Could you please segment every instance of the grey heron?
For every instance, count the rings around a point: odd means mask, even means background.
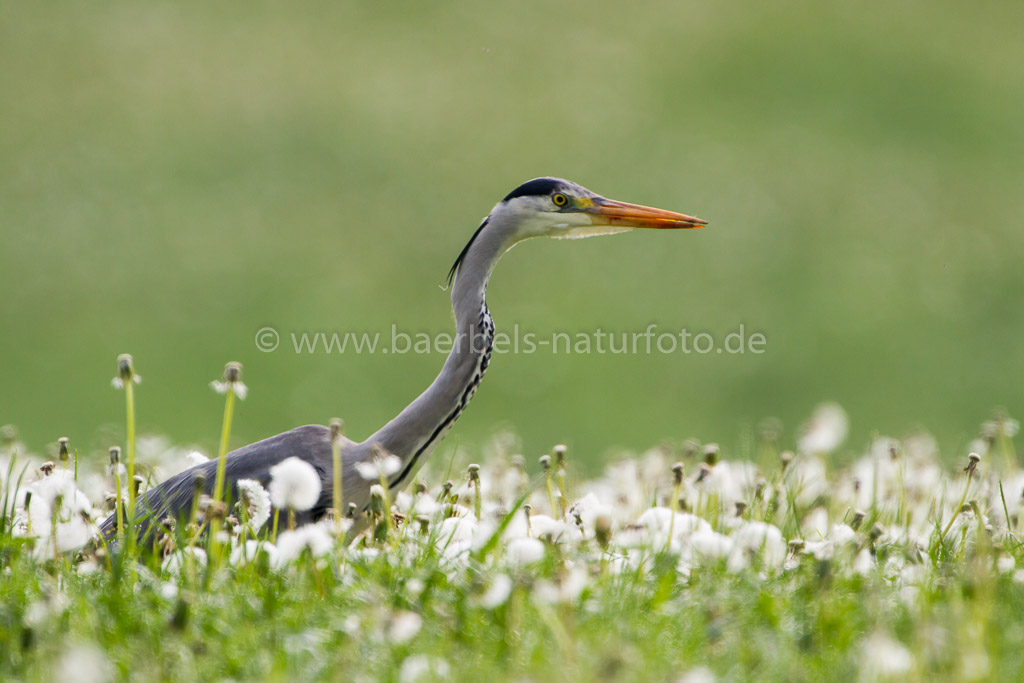
[[[458,255],[448,274],[456,331],[455,343],[436,379],[399,414],[361,443],[341,437],[343,491],[346,504],[354,503],[360,511],[368,504],[371,482],[366,481],[356,472],[355,464],[372,459],[379,448],[401,459],[401,467],[387,482],[393,491],[407,484],[457,420],[473,396],[491,360],[494,326],[485,299],[487,284],[495,264],[505,252],[518,243],[534,237],[581,238],[625,232],[637,228],[674,229],[703,227],[707,222],[689,215],[607,199],[569,180],[542,176],[520,185],[495,205]],[[325,426],[307,424],[230,452],[226,459],[226,489],[233,500],[238,500],[237,481],[254,478],[267,486],[271,468],[289,457],[297,457],[313,465],[323,484],[318,504],[298,516],[297,523],[307,523],[323,517],[332,506],[332,431]],[[179,518],[189,513],[197,488],[211,492],[215,482],[216,459],[179,473],[149,490],[139,501],[135,519]],[[115,518],[110,516],[101,527],[106,535],[112,534]]]

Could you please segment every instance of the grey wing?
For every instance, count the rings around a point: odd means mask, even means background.
[[[265,486],[269,485],[271,467],[288,458],[296,457],[310,463],[320,476],[322,487],[321,497],[315,507],[300,514],[297,521],[301,524],[321,517],[330,505],[332,472],[332,452],[329,428],[317,424],[299,427],[238,449],[226,455],[225,485],[231,500],[238,500],[237,481],[243,479],[256,479]],[[190,515],[196,490],[196,479],[200,474],[205,479],[203,490],[207,495],[212,494],[216,479],[217,459],[212,459],[173,476],[147,492],[137,503],[135,518],[139,526],[139,539],[148,538],[153,523],[168,517],[182,521]],[[101,533],[109,540],[115,535],[115,515],[111,515],[100,526]]]

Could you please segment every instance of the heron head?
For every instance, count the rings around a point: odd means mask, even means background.
[[[669,229],[699,228],[706,225],[706,221],[683,214],[605,198],[573,182],[558,178],[542,177],[523,183],[496,205],[465,246],[448,273],[448,282],[451,283],[473,244],[484,233],[504,251],[524,239],[543,236],[564,239],[575,239],[626,232],[638,228]]]
[[[515,240],[543,236],[566,239],[574,239],[625,232],[638,228],[671,229],[698,228],[705,226],[707,221],[683,214],[614,200],[603,197],[575,183],[560,178],[542,177],[525,182],[507,195],[492,211],[491,217],[509,227]]]

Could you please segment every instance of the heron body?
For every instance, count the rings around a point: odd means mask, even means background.
[[[402,466],[387,482],[393,491],[406,486],[466,408],[489,366],[495,330],[485,299],[486,287],[493,268],[503,254],[521,241],[535,237],[579,238],[623,232],[637,228],[677,229],[702,227],[706,222],[687,215],[606,199],[570,181],[554,178],[536,178],[517,187],[491,210],[458,256],[448,275],[457,335],[451,351],[435,381],[394,418],[361,443],[341,437],[344,500],[362,510],[368,502],[371,484],[359,475],[354,465],[372,459],[380,448],[400,458]],[[297,515],[298,524],[321,519],[333,504],[333,474],[331,433],[328,427],[307,424],[228,453],[226,461],[226,478],[233,501],[238,499],[237,482],[242,479],[255,479],[267,486],[271,467],[292,456],[312,464],[322,480],[322,493],[315,507]],[[181,518],[191,510],[199,476],[205,479],[206,494],[213,490],[217,462],[212,460],[178,474],[149,490],[139,502],[136,519]],[[114,529],[113,515],[103,523],[103,531],[109,535]]]

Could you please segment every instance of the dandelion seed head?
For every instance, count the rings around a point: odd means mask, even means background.
[[[286,531],[279,534],[276,546],[281,563],[286,563],[294,561],[304,552],[308,551],[313,558],[321,557],[330,552],[334,545],[331,535],[325,526],[321,524],[307,524],[293,531]]]
[[[897,641],[882,633],[876,633],[866,638],[863,644],[862,672],[868,680],[889,679],[899,677],[907,673],[913,668],[914,658],[908,649]]]
[[[244,479],[237,482],[240,501],[246,508],[248,523],[252,529],[259,530],[268,520],[270,516],[271,502],[269,494],[259,481],[252,479]]]
[[[388,640],[394,644],[404,644],[412,640],[419,632],[422,626],[422,618],[419,614],[409,611],[399,611],[393,615],[388,626],[387,633]]]
[[[398,678],[400,683],[422,683],[430,681],[439,681],[450,680],[450,666],[447,660],[437,656],[422,654],[414,654],[404,659],[400,668]]]
[[[270,468],[271,480],[269,486],[269,495],[274,507],[282,510],[287,509],[298,511],[305,511],[317,504],[322,488],[322,484],[315,468],[306,461],[296,457],[291,457]]]
[[[201,548],[193,546],[188,546],[169,555],[163,560],[162,567],[163,571],[173,575],[178,575],[187,567],[192,566],[196,568],[204,568],[207,563],[207,553]]]
[[[499,573],[492,578],[491,584],[486,591],[481,597],[479,601],[480,606],[486,609],[495,609],[506,603],[511,593],[513,586],[513,581],[507,574]]]
[[[355,464],[356,470],[360,477],[367,481],[375,481],[379,482],[382,479],[386,479],[401,470],[402,462],[399,457],[391,454],[376,455],[372,460],[359,462]]]
[[[112,386],[117,389],[123,389],[127,383],[139,384],[143,379],[135,373],[132,356],[129,354],[121,354],[118,358],[117,362],[118,368],[118,373],[111,381]]]
[[[755,521],[746,523],[736,529],[732,535],[734,545],[728,561],[728,566],[731,571],[739,571],[749,566],[752,558],[759,556],[766,567],[773,568],[780,568],[785,560],[787,549],[787,544],[778,528],[770,524]]]
[[[687,544],[696,558],[701,562],[712,562],[726,558],[731,554],[733,546],[733,540],[729,537],[708,528],[696,531],[687,540]]]
[[[816,454],[831,453],[845,440],[848,432],[848,419],[845,411],[837,403],[825,403],[816,408],[798,443],[799,450],[804,453]]]
[[[209,461],[209,458],[204,454],[197,450],[193,450],[188,452],[185,456],[186,460],[191,468]]]
[[[521,567],[541,561],[546,556],[545,547],[543,543],[535,538],[525,537],[521,537],[513,540],[508,544],[505,551],[506,555],[506,559],[511,566],[517,567]]]
[[[695,667],[682,674],[676,681],[676,683],[715,683],[716,678],[712,672],[706,667]]]
[[[545,579],[541,579],[535,582],[531,597],[537,604],[560,604],[575,603],[589,584],[589,579],[585,570],[578,566],[573,566],[557,583]]]
[[[54,680],[63,681],[74,681],[78,683],[103,683],[114,678],[114,668],[104,652],[95,645],[85,644],[72,644],[64,650],[57,662]]]
[[[559,539],[567,530],[568,526],[564,521],[553,518],[547,515],[536,514],[530,517],[530,522],[531,534],[536,538],[542,538],[546,537],[555,540]]]
[[[235,394],[237,398],[244,400],[247,395],[247,385],[239,381],[233,382],[215,380],[210,382],[210,387],[218,394],[226,395],[229,391]]]

